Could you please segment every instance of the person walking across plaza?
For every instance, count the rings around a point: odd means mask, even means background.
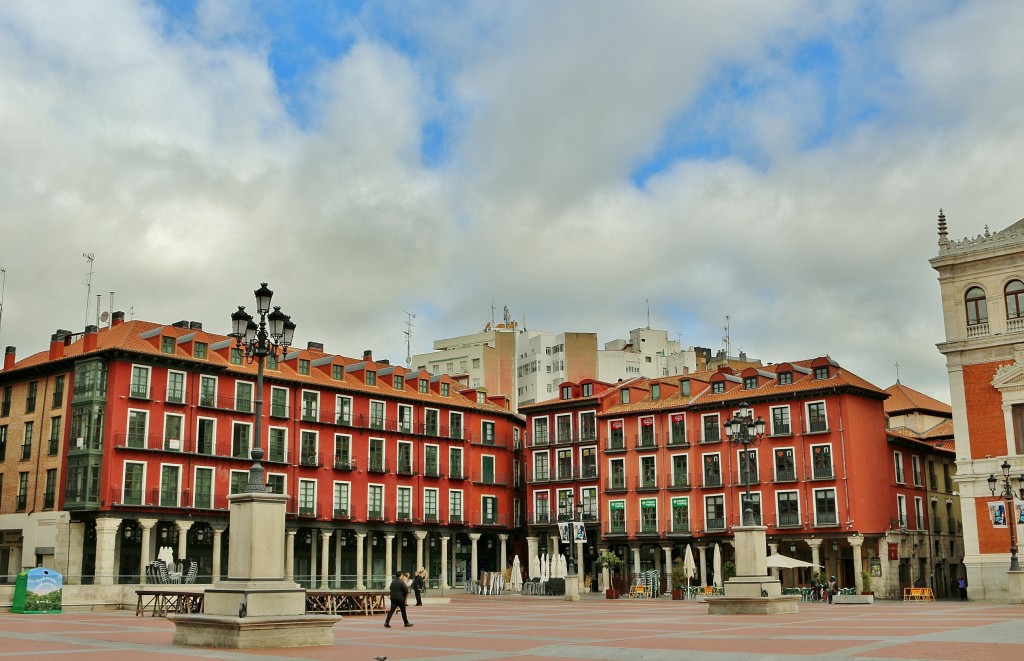
[[[405,627],[411,627],[414,625],[408,620],[406,603],[409,591],[409,587],[403,578],[403,572],[398,572],[389,587],[391,605],[386,617],[384,628],[390,628],[390,622],[396,609],[400,610]]]
[[[832,576],[829,581],[826,588],[828,601],[829,605],[833,603],[833,597],[838,591],[838,586],[837,581],[835,576]]]
[[[967,581],[965,577],[961,576],[957,581],[957,585],[961,601],[965,601],[968,600],[967,589]]]
[[[416,600],[415,606],[422,606],[422,601],[421,597],[425,587],[425,579],[426,573],[424,567],[421,567],[416,573],[412,581],[412,588],[414,592]]]

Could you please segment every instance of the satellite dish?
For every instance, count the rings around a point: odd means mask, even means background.
[[[105,323],[109,320],[110,316],[108,312],[107,311],[103,311],[100,316],[100,321]]]

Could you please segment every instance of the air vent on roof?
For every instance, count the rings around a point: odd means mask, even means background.
[[[324,347],[323,343],[320,342],[308,341],[307,345],[307,349],[313,351],[323,351]]]
[[[185,329],[189,328],[189,322],[186,320],[181,320],[172,324],[173,327],[180,328],[185,328]]]
[[[202,330],[203,326],[202,322],[196,321],[190,321],[188,327],[192,330]]]

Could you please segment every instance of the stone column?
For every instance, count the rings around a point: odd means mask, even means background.
[[[417,531],[414,533],[416,541],[416,565],[415,569],[418,571],[421,567],[425,567],[424,556],[424,541],[427,535],[426,531]]]
[[[309,531],[309,574],[308,589],[314,589],[317,584],[317,567],[316,563],[317,555],[317,550],[316,546],[318,529],[314,528]]]
[[[141,551],[140,560],[140,583],[148,583],[145,570],[148,563],[152,560],[151,537],[151,531],[157,521],[156,519],[144,518],[137,519],[141,529],[141,538],[140,547]]]
[[[663,566],[663,574],[664,574],[667,588],[670,592],[673,588],[672,577],[672,566],[671,557],[672,547],[667,545],[662,547],[664,557]]]
[[[361,532],[356,532],[356,575],[355,579],[356,585],[356,590],[365,590],[366,586],[364,582],[364,551],[366,539],[366,534]]]
[[[814,538],[806,540],[811,549],[812,555],[812,566],[813,564],[812,573],[821,573],[820,550],[823,540]]]
[[[336,551],[335,558],[334,576],[336,577],[336,587],[340,589],[341,587],[341,578],[342,554],[345,547],[345,532],[340,530],[335,535],[335,547]]]
[[[117,518],[98,518],[96,524],[95,584],[110,585],[114,584],[115,566],[115,548],[117,531],[123,519]]]
[[[366,570],[367,584],[372,590],[373,584],[373,543],[376,538],[375,533],[368,533],[366,549]]]
[[[395,571],[405,571],[405,546],[407,543],[405,533],[398,533],[395,545]]]
[[[538,551],[538,538],[535,536],[527,536],[527,542],[528,548],[527,552],[528,556],[525,565],[527,573],[531,573],[532,562],[533,558],[537,557]],[[529,578],[534,578],[531,574]]]
[[[321,530],[321,573],[319,586],[322,591],[328,589],[329,571],[329,560],[330,540],[332,531],[328,530]]]
[[[641,561],[640,556],[640,551],[639,544],[635,546],[631,546],[632,556],[633,556],[632,573],[632,577],[638,576],[640,572]]]
[[[441,535],[441,549],[440,553],[441,557],[441,572],[440,583],[442,590],[446,590],[450,587],[448,579],[448,567],[449,563],[448,544],[450,537],[446,535]]]
[[[395,571],[392,563],[393,559],[393,550],[395,534],[393,533],[385,533],[385,575],[387,579],[385,582],[393,578]]]
[[[75,521],[68,523],[68,561],[67,574],[64,581],[71,584],[81,584],[85,526],[84,522]]]
[[[188,520],[176,520],[175,522],[178,532],[178,547],[176,560],[183,563],[187,555],[187,534],[194,523],[194,521]]]
[[[287,581],[294,581],[295,549],[295,544],[296,530],[286,530],[285,560],[284,575]]]
[[[853,551],[853,563],[855,582],[855,587],[858,594],[864,590],[863,582],[861,574],[862,568],[862,548],[864,539],[861,535],[850,536],[849,541]]]
[[[222,535],[225,529],[224,527],[213,527],[212,557],[211,580],[214,584],[222,579],[220,574],[222,561]]]
[[[779,544],[776,542],[769,542],[768,546],[770,550],[770,555],[774,555],[778,553],[778,548]],[[773,579],[779,580],[779,569],[774,567],[770,568],[770,573]]]
[[[470,581],[474,581],[478,579],[479,570],[478,569],[478,541],[481,537],[481,533],[469,533],[469,537],[471,541],[471,575],[469,578]]]
[[[710,585],[709,580],[713,580],[713,576],[709,576],[709,572],[707,570],[707,560],[706,556],[707,548],[707,544],[695,544],[698,552],[699,560],[698,559],[699,564],[700,580],[704,586]]]
[[[507,542],[509,535],[507,534],[499,534],[498,536],[500,544],[499,543],[498,560],[496,565],[499,571],[503,571],[507,563]]]
[[[599,590],[606,590],[612,587],[610,581],[610,571],[608,566],[602,567],[599,585]],[[610,552],[610,548],[599,549],[602,555],[605,553]]]

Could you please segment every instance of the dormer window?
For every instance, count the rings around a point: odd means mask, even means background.
[[[277,370],[279,364],[277,356],[272,354],[268,354],[266,358],[266,368],[270,370]]]
[[[418,387],[419,393],[423,394],[427,394],[429,390],[429,384],[427,379],[419,379],[418,383]]]
[[[680,382],[680,389],[681,395],[688,397],[691,393],[691,385],[689,379],[685,379]]]
[[[450,387],[448,383],[443,383],[443,381],[440,385],[440,392],[443,397],[448,397],[449,395]]]
[[[478,390],[476,400],[478,404],[484,404],[486,401],[486,397],[484,392]]]
[[[651,389],[650,392],[652,401],[656,401],[660,400],[660,384],[655,383],[651,385]]]
[[[630,403],[630,391],[627,389],[623,389],[621,392],[621,403],[626,404]]]
[[[404,378],[399,375],[395,375],[394,379],[394,383],[393,387],[397,390],[404,390]]]
[[[298,364],[298,373],[301,375],[309,375],[310,371],[310,361],[306,359],[299,359]]]
[[[193,346],[193,356],[197,359],[206,359],[207,355],[207,351],[208,345],[202,342],[195,342]]]
[[[566,386],[561,389],[562,400],[567,400],[572,398],[572,390],[571,386]]]
[[[234,365],[242,365],[242,351],[238,347],[230,349],[230,363]]]
[[[714,394],[721,394],[725,392],[725,381],[718,381],[711,384],[712,392]]]
[[[757,376],[753,376],[749,377],[744,377],[744,389],[755,389],[758,387]]]
[[[824,380],[829,378],[829,370],[828,366],[820,366],[814,368],[814,380]]]
[[[582,396],[589,397],[593,395],[593,384],[588,383],[581,386],[582,392]]]
[[[792,372],[787,371],[785,372],[780,372],[778,375],[778,383],[781,385],[793,384],[793,377]]]
[[[376,379],[377,375],[376,371],[367,370],[365,373],[365,385],[376,385]]]
[[[171,354],[175,353],[175,338],[166,336],[161,336],[161,352]]]
[[[332,365],[332,378],[335,380],[343,380],[343,373],[344,369],[342,365]]]

